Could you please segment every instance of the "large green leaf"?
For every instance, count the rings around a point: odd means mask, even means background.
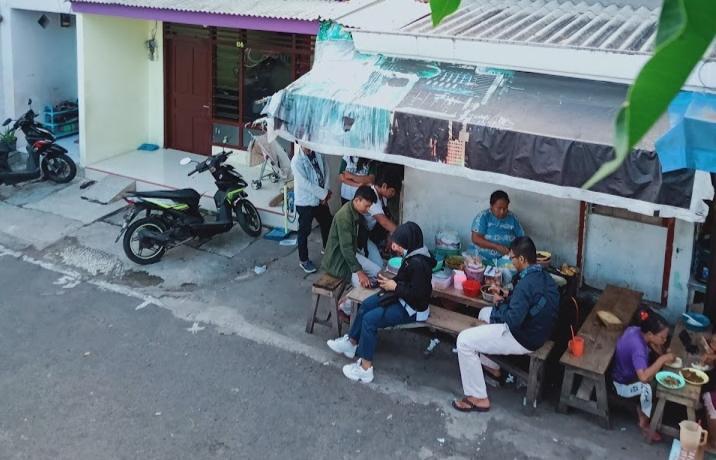
[[[434,27],[438,25],[445,17],[455,12],[458,8],[460,4],[461,0],[430,0],[431,15],[432,21]]]
[[[703,56],[716,35],[716,0],[664,0],[658,28],[655,53],[642,69],[627,94],[627,98],[616,118],[615,125],[615,158],[604,164],[583,187],[590,188],[617,170],[632,150],[666,110],[669,104],[681,89],[694,68]]]

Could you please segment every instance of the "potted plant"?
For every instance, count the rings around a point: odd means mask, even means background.
[[[8,128],[0,134],[0,152],[12,152],[16,150],[17,138],[14,131]]]

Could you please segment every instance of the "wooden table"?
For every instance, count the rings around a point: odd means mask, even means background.
[[[662,423],[664,409],[667,402],[681,405],[686,408],[687,420],[696,421],[695,411],[700,408],[701,386],[687,383],[682,389],[669,389],[657,383],[655,397],[656,405],[651,418],[651,429],[675,437],[679,437],[679,429]],[[675,356],[681,358],[683,367],[689,367],[692,363],[700,361],[700,355],[688,355],[684,345],[679,336],[684,329],[683,321],[679,321],[675,327],[670,349]],[[693,344],[702,350],[702,337],[707,338],[711,335],[711,331],[701,332],[688,331]],[[666,366],[664,370],[672,370]]]
[[[463,291],[457,289],[452,285],[446,289],[434,288],[432,290],[432,297],[447,299],[467,306],[480,309],[487,306],[494,306],[490,303],[481,298],[481,296],[473,297],[466,296]],[[382,271],[380,274],[387,278],[392,279],[397,275],[387,271]]]
[[[566,412],[568,407],[576,408],[602,417],[605,427],[610,427],[610,423],[605,374],[614,355],[617,340],[632,319],[641,302],[642,293],[609,285],[598,299],[597,303],[585,320],[578,333],[585,341],[584,354],[578,358],[566,350],[559,361],[565,366],[565,371],[558,409],[561,412]],[[608,329],[602,324],[597,315],[597,311],[607,311],[618,317],[622,323],[622,328]],[[574,392],[575,383],[579,383],[578,390]],[[580,377],[582,382],[575,382],[575,377]],[[595,398],[591,398],[594,392]]]
[[[444,289],[440,288],[433,288],[432,292],[432,296],[449,300],[471,307],[479,309],[484,307],[494,305],[479,297],[472,297],[466,296],[462,290],[458,290],[453,286]]]

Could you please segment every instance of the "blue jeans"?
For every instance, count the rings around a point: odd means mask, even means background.
[[[415,315],[409,316],[404,306],[398,302],[382,307],[379,304],[380,298],[377,294],[365,300],[360,307],[355,319],[354,323],[349,332],[348,336],[359,344],[355,355],[369,361],[373,360],[377,339],[377,329],[415,322]]]

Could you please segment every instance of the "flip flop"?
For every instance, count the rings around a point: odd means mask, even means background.
[[[473,403],[466,397],[458,401],[454,399],[452,402],[452,407],[457,410],[461,412],[487,412],[491,409],[488,407],[481,407],[477,406]],[[456,404],[458,402],[465,403],[468,407],[461,407]]]

